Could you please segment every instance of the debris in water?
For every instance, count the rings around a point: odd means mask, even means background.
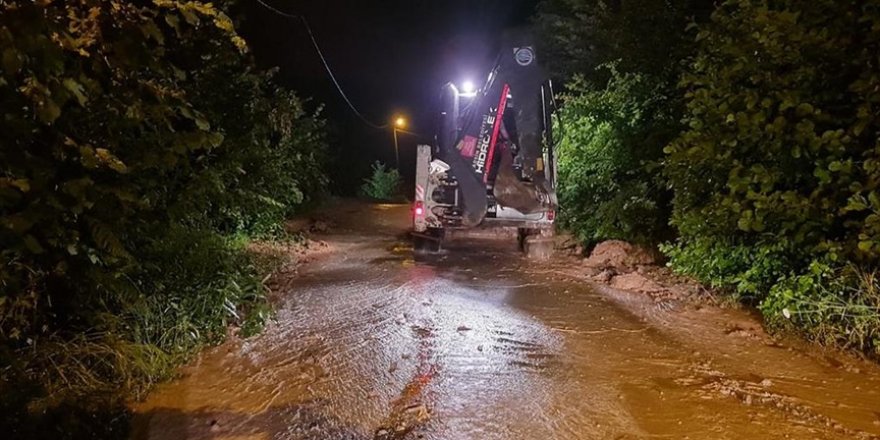
[[[611,281],[618,273],[613,269],[609,268],[610,269],[605,269],[600,272],[592,277],[595,280],[603,283],[607,283]]]
[[[617,289],[637,292],[642,293],[656,293],[665,291],[665,288],[652,280],[638,273],[634,272],[628,274],[616,276],[611,280],[611,286]]]

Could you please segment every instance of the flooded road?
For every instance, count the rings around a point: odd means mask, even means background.
[[[260,336],[210,349],[183,371],[180,380],[159,387],[146,402],[136,405],[133,439],[477,439],[869,439],[880,438],[880,368],[835,352],[769,338],[747,312],[652,301],[640,295],[617,291],[564,276],[557,268],[570,262],[533,263],[520,256],[513,242],[455,241],[447,253],[429,261],[415,261],[404,237],[409,214],[407,206],[350,205],[333,213],[337,225],[325,239],[335,252],[303,267],[299,276],[278,281],[280,302],[275,322]]]

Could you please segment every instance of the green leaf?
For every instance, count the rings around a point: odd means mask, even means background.
[[[37,115],[41,121],[45,123],[50,125],[56,121],[61,114],[61,109],[51,98],[45,97],[45,101],[37,107]]]
[[[19,55],[18,51],[13,48],[5,48],[2,53],[2,65],[4,73],[11,75],[17,74],[19,72],[23,65],[21,58]]]
[[[117,157],[108,150],[103,148],[95,148],[95,154],[96,158],[104,165],[115,171],[120,173],[124,173],[128,172],[127,166]]]
[[[797,106],[796,110],[796,114],[799,116],[804,116],[812,114],[814,111],[814,107],[811,105],[807,103],[802,103]]]
[[[63,86],[74,95],[77,101],[80,106],[85,106],[89,99],[85,96],[83,86],[73,79],[71,78],[65,78],[62,82]]]
[[[26,247],[31,253],[36,254],[41,254],[45,252],[45,250],[38,241],[33,235],[28,234],[23,237],[24,243]]]
[[[193,26],[197,26],[201,23],[198,15],[197,15],[187,8],[181,8],[177,10],[183,16],[187,23]]]
[[[3,226],[18,234],[22,234],[30,230],[34,225],[36,220],[31,216],[26,215],[23,213],[15,214],[3,217],[0,217],[0,221]]]
[[[200,114],[199,116],[195,117],[194,120],[198,128],[204,131],[209,131],[211,127],[210,123],[203,117],[202,118]]]
[[[161,45],[164,44],[164,36],[156,24],[156,23],[151,20],[147,20],[144,24],[141,25],[141,29],[145,36],[147,36],[151,38]]]
[[[172,13],[167,13],[165,16],[165,20],[168,25],[173,29],[178,37],[181,37],[180,20],[176,14]]]
[[[18,179],[4,178],[0,178],[0,187],[6,186],[14,188],[23,193],[29,192],[31,188],[30,185],[30,181],[27,179]]]

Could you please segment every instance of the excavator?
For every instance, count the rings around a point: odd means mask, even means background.
[[[493,228],[516,229],[520,249],[529,253],[531,249],[546,248],[545,244],[553,234],[553,224],[557,207],[556,187],[557,175],[552,115],[556,108],[551,80],[539,61],[538,54],[529,33],[513,31],[505,34],[500,53],[484,84],[474,92],[461,91],[452,83],[446,84],[441,91],[437,129],[432,145],[418,145],[413,216],[414,247],[417,252],[438,252],[450,231]]]

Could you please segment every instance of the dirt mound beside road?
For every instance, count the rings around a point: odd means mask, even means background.
[[[659,251],[619,240],[601,242],[595,247],[590,256],[582,260],[582,267],[577,269],[581,276],[585,276],[592,281],[600,283],[621,291],[646,295],[656,302],[671,300],[705,303],[707,301],[714,301],[713,297],[695,281],[676,275],[668,268],[661,265],[662,257]]]
[[[618,240],[610,240],[598,244],[593,250],[588,258],[584,259],[584,265],[590,267],[599,268],[632,269],[642,265],[656,265],[659,261],[659,256],[657,252],[626,242]]]

